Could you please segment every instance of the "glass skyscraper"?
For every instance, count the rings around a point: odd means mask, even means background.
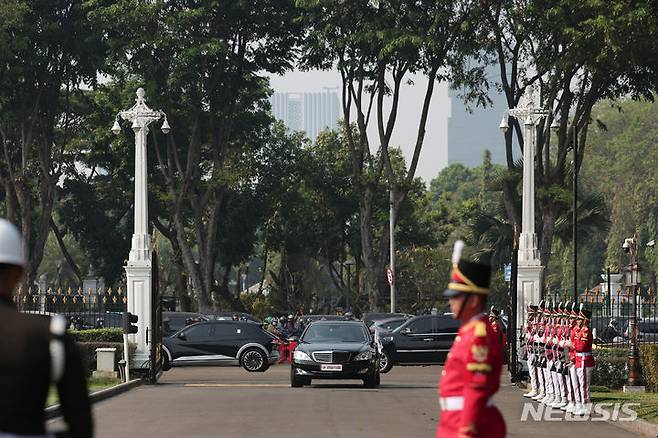
[[[293,131],[304,131],[308,138],[314,141],[319,133],[326,129],[337,129],[340,116],[340,103],[338,93],[335,89],[328,88],[323,92],[285,93],[274,92],[270,99],[273,113],[276,119],[283,121],[287,128]]]

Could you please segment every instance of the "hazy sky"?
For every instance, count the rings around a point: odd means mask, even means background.
[[[435,86],[434,94],[427,123],[425,139],[416,173],[420,177],[427,183],[436,176],[441,168],[447,166],[447,120],[450,113],[450,103],[447,84],[443,83]],[[416,139],[419,120],[427,81],[421,76],[413,76],[414,85],[405,85],[400,98],[397,122],[392,138],[391,146],[400,146],[404,153],[408,164],[411,160]],[[340,96],[341,79],[338,71],[314,71],[306,72],[294,71],[281,76],[271,76],[271,83],[275,92],[308,92],[321,91],[326,87],[332,88],[337,87]],[[376,121],[373,116],[370,123],[369,136],[371,144],[378,139]],[[378,144],[372,144],[372,149],[376,148]]]

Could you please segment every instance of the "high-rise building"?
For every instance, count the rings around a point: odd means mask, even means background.
[[[506,162],[506,155],[504,139],[498,127],[504,112],[507,108],[507,103],[504,95],[492,89],[488,95],[492,101],[492,105],[485,108],[478,107],[469,112],[466,106],[459,97],[457,92],[451,89],[449,93],[450,103],[450,115],[448,119],[448,135],[447,162],[441,163],[443,167],[457,162],[467,167],[475,167],[481,165],[484,151],[487,148],[491,153],[492,162],[502,164]],[[495,75],[493,69],[490,74]]]
[[[318,134],[325,129],[336,129],[338,125],[340,104],[338,94],[335,88],[325,88],[324,92],[284,93],[274,92],[270,99],[273,113],[275,118],[283,121],[287,128],[293,131],[304,131],[310,140],[315,140]]]

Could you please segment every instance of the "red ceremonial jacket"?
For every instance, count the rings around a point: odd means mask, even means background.
[[[575,364],[576,362],[576,340],[579,336],[579,328],[577,327],[571,327],[570,330],[569,336],[570,342],[569,355],[571,362]]]
[[[593,339],[591,331],[588,326],[581,327],[575,339],[576,362],[575,363],[577,368],[584,367],[592,367],[595,365],[593,356],[591,355]]]
[[[544,333],[545,355],[548,360],[553,360],[553,344],[554,328],[553,324],[549,322],[545,325],[544,329]]]
[[[505,424],[499,411],[492,405],[491,398],[499,389],[501,372],[503,361],[503,353],[499,337],[483,313],[461,326],[446,361],[440,382],[439,394],[441,398],[463,397],[463,408],[456,411],[442,411],[436,436],[441,438],[478,436],[483,437],[501,437],[505,435]]]

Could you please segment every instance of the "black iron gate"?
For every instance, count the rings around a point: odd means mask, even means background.
[[[150,355],[148,375],[148,381],[152,384],[156,383],[162,372],[162,303],[159,286],[159,280],[158,257],[156,251],[152,251],[152,291],[151,295],[152,301],[151,310]]]

